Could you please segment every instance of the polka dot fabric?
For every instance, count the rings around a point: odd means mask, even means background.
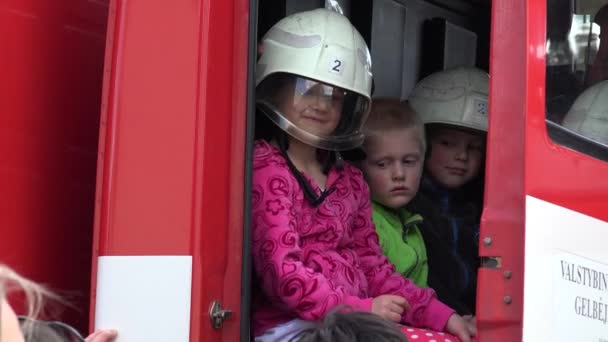
[[[409,342],[460,342],[462,341],[458,338],[446,333],[427,330],[425,329],[415,328],[404,326],[402,326],[401,329],[405,334]]]

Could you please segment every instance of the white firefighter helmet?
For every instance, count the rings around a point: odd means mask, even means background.
[[[338,151],[358,147],[364,141],[361,129],[369,113],[372,78],[370,53],[364,40],[345,16],[324,8],[290,15],[273,26],[263,38],[263,52],[257,64],[256,73],[256,104],[279,127],[296,138],[306,143],[319,148]],[[330,132],[320,132],[289,118],[287,113],[302,109],[303,100],[313,98],[320,101],[326,101],[339,111],[339,121]]]
[[[608,80],[597,83],[589,88],[579,95],[564,118],[562,124],[566,128],[581,135],[604,144],[608,145]]]
[[[471,67],[460,67],[442,71],[427,76],[416,85],[409,98],[409,102],[425,124],[442,124],[449,125],[487,132],[488,122],[488,99],[489,77],[487,73],[479,69]]]

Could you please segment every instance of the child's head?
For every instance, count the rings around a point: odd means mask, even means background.
[[[375,314],[367,312],[334,312],[327,315],[322,322],[318,323],[316,328],[306,331],[299,336],[298,342],[403,342],[407,342],[408,340],[395,324]]]
[[[370,116],[364,127],[366,138],[363,146],[366,157],[361,166],[368,182],[373,200],[385,206],[395,209],[403,207],[414,197],[417,192],[421,176],[426,148],[424,128],[423,124],[408,104],[402,103],[397,99],[374,99]]]
[[[44,301],[47,299],[60,300],[57,296],[49,291],[45,288],[18,274],[7,266],[0,264],[0,342],[17,342],[24,341],[33,342],[62,342],[85,341],[76,330],[69,325],[59,322],[38,321],[36,318],[43,311]],[[12,292],[22,292],[25,297],[25,303],[27,307],[27,315],[18,318],[6,299],[6,296]]]
[[[359,146],[363,139],[361,127],[369,112],[371,85],[371,64],[369,52],[365,42],[361,36],[345,17],[335,12],[324,9],[317,9],[312,11],[297,13],[287,17],[275,24],[263,38],[263,53],[258,61],[256,72],[256,101],[259,109],[265,113],[279,128],[305,143],[318,148],[333,150],[344,150]]]
[[[57,297],[41,286],[25,278],[6,266],[0,264],[0,342],[31,341],[59,342],[64,341],[56,332],[44,326],[36,325],[33,320],[28,320],[20,324],[15,313],[7,301],[6,297],[13,292],[21,292],[24,294],[28,317],[35,317],[41,313],[44,299],[49,298],[56,299]]]
[[[483,165],[485,150],[485,136],[479,133],[449,126],[433,125],[428,127],[427,132],[429,144],[429,153],[425,165],[426,171],[442,186],[449,189],[457,189],[468,183],[479,175]]]
[[[13,292],[23,292],[26,298],[27,310],[29,315],[39,315],[42,305],[42,298],[46,295],[46,290],[42,287],[21,276],[7,266],[0,264],[0,300],[1,304],[0,311],[0,342],[9,341],[20,341],[24,340],[23,334],[21,330],[15,313],[8,303],[6,297]]]
[[[487,73],[475,68],[456,68],[435,73],[425,78],[417,84],[409,99],[410,103],[425,124],[427,132],[428,150],[425,166],[426,172],[437,182],[444,187],[450,189],[456,189],[460,188],[479,176],[483,167],[485,156],[485,144],[488,121],[488,90],[489,78]]]

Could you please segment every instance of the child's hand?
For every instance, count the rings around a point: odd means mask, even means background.
[[[400,296],[394,295],[381,295],[373,299],[372,306],[372,313],[380,316],[388,320],[398,323],[401,321],[401,317],[404,310],[409,309],[409,304],[406,299]]]
[[[476,329],[475,322],[471,317],[466,320],[458,314],[452,314],[447,322],[445,330],[449,333],[456,336],[463,342],[471,342],[471,337],[476,335]]]

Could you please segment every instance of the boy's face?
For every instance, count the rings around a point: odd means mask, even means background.
[[[420,133],[414,128],[391,130],[374,136],[365,146],[366,158],[363,163],[363,171],[369,184],[372,198],[377,202],[390,208],[397,209],[406,205],[416,195],[419,185],[423,165],[424,151],[422,150]]]
[[[441,127],[436,129],[430,137],[430,155],[426,161],[426,169],[437,182],[444,187],[450,189],[457,189],[469,182],[478,175],[483,161],[485,146],[485,141],[483,135],[462,130]]]
[[[284,99],[281,110],[288,120],[298,127],[306,131],[319,136],[328,136],[332,134],[336,128],[340,119],[345,92],[341,89],[318,82],[300,78],[288,89],[284,89],[285,93]]]

